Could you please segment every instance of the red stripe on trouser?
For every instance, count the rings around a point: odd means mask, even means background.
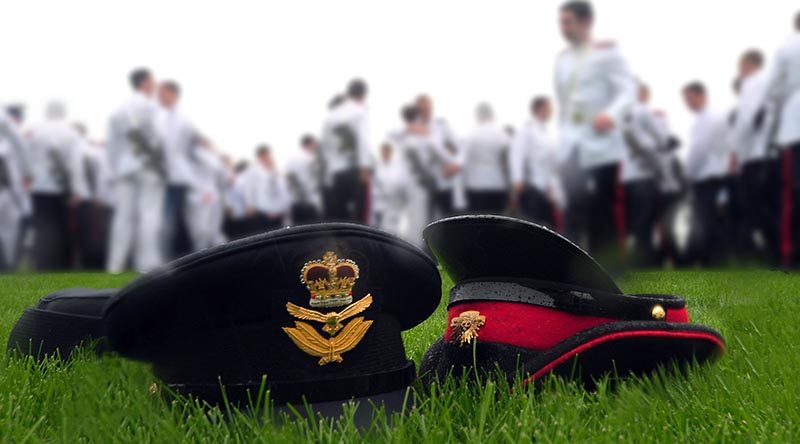
[[[784,266],[791,266],[793,251],[792,226],[793,199],[792,154],[792,149],[784,149],[782,152],[782,176],[783,180],[782,193],[781,218],[781,256]]]
[[[626,228],[625,193],[624,187],[621,181],[622,166],[618,165],[617,167],[615,183],[615,200],[614,204],[615,218],[615,223],[617,234],[617,239],[621,252],[624,254],[626,250],[626,236],[627,230]]]

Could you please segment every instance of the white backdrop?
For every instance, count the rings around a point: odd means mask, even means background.
[[[194,1],[190,2],[83,0],[23,1],[1,0],[2,20],[0,27],[3,61],[0,70],[0,102],[21,101],[28,105],[28,122],[39,120],[46,100],[59,97],[69,104],[71,117],[88,123],[92,137],[103,139],[107,114],[128,96],[127,75],[132,66],[149,65],[159,78],[175,78],[185,87],[184,111],[223,151],[248,158],[257,142],[270,142],[283,160],[295,147],[300,133],[319,130],[327,100],[355,74],[370,81],[373,138],[376,143],[398,123],[398,108],[422,90],[433,95],[438,114],[446,116],[459,133],[469,130],[475,103],[490,100],[502,122],[517,125],[525,119],[530,96],[540,93],[551,94],[553,59],[564,46],[557,27],[557,9],[561,1],[524,0],[466,1],[399,0]],[[685,135],[690,120],[678,96],[681,85],[694,78],[708,82],[715,107],[725,108],[734,103],[730,87],[739,53],[750,46],[763,49],[769,57],[790,30],[793,16],[800,8],[796,1],[653,0],[649,1],[597,0],[596,36],[617,40],[636,73],[653,87],[655,105],[666,110],[678,134]]]

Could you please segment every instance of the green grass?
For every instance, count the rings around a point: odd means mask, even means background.
[[[625,381],[612,391],[602,383],[597,392],[586,392],[575,384],[552,378],[540,389],[510,391],[502,382],[490,382],[481,387],[455,380],[421,395],[412,414],[390,418],[379,414],[370,428],[359,431],[347,421],[311,421],[284,419],[281,426],[258,414],[205,409],[190,400],[165,401],[147,390],[155,380],[146,365],[114,357],[96,358],[85,356],[64,366],[49,362],[42,364],[10,357],[3,351],[0,360],[0,442],[347,442],[351,441],[463,443],[536,442],[791,442],[800,440],[800,324],[800,275],[765,271],[663,271],[633,273],[622,283],[625,291],[678,293],[687,297],[693,320],[720,329],[729,344],[727,354],[716,364],[695,369],[686,376],[668,376],[662,373],[647,378]],[[52,290],[75,286],[104,287],[123,285],[132,276],[109,276],[93,274],[0,276],[0,341],[4,345],[12,325],[24,309]],[[445,313],[442,306],[431,319],[404,335],[408,354],[418,362],[428,345],[443,331]]]

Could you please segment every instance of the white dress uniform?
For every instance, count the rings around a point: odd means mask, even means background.
[[[261,232],[283,226],[290,204],[289,192],[284,177],[274,169],[268,169],[257,162],[248,168],[243,179],[243,196],[247,208],[253,208],[257,213],[251,222],[251,232]]]
[[[730,151],[727,142],[726,132],[727,128],[727,119],[725,114],[707,108],[698,112],[690,132],[690,141],[686,171],[686,176],[693,184],[711,179],[721,178],[727,174]]]
[[[508,168],[512,184],[524,183],[526,187],[522,197],[522,210],[533,220],[553,226],[553,204],[550,197],[559,186],[557,173],[558,165],[558,143],[556,139],[548,130],[546,123],[536,118],[531,118],[519,129],[511,145]]]
[[[193,124],[177,109],[171,109],[159,108],[157,119],[157,128],[164,147],[164,158],[167,182],[170,185],[176,185],[190,188],[197,183],[195,179],[196,167],[196,160],[194,156],[199,136]]]
[[[159,240],[162,226],[166,175],[163,153],[163,143],[157,132],[157,107],[149,97],[137,92],[110,117],[107,149],[114,185],[115,205],[111,231],[107,269],[114,274],[123,271],[127,264],[132,250],[134,267],[141,272],[149,271],[163,262]],[[132,132],[137,132],[150,148],[144,148],[131,139]]]
[[[399,155],[398,149],[392,143],[392,154],[389,160],[381,158],[377,161],[374,186],[375,200],[374,211],[378,215],[379,227],[385,231],[401,236],[405,229],[404,210],[407,206],[407,200],[408,174],[407,167]]]
[[[16,250],[20,229],[21,218],[26,214],[26,201],[27,197],[23,189],[23,178],[26,174],[23,170],[25,150],[24,142],[11,120],[4,113],[0,113],[0,254],[2,258],[0,264],[10,267],[16,264]]]
[[[557,59],[555,70],[555,87],[559,104],[561,125],[560,132],[563,154],[566,158],[573,150],[577,149],[580,167],[586,169],[616,163],[622,159],[625,149],[625,144],[621,129],[624,118],[630,107],[635,101],[636,83],[627,63],[616,45],[609,43],[593,43],[585,46],[572,47],[562,52]],[[598,133],[592,126],[593,119],[600,113],[605,113],[611,116],[616,124],[614,129],[605,133]]]
[[[508,156],[511,140],[502,126],[493,121],[487,121],[478,124],[469,135],[464,143],[463,164],[463,178],[466,191],[469,211],[474,212],[497,213],[502,212],[507,201],[509,187]]]
[[[350,98],[332,110],[324,122],[319,154],[324,174],[324,186],[329,189],[325,194],[325,207],[326,215],[329,219],[341,221],[368,222],[366,219],[371,211],[369,207],[369,186],[365,186],[360,179],[360,170],[372,168],[372,161],[369,135],[368,112],[366,106],[351,99]]]
[[[187,197],[186,218],[193,249],[197,251],[224,243],[226,238],[222,233],[222,228],[224,212],[223,203],[224,184],[227,178],[227,173],[219,155],[209,149],[198,147],[194,154],[195,159],[194,164],[193,185]]]
[[[654,161],[658,160],[657,151],[666,146],[670,134],[665,132],[666,128],[660,124],[656,115],[646,104],[638,103],[631,107],[628,120],[626,124],[628,133],[635,141],[639,148],[647,151],[647,156]],[[622,183],[627,184],[637,181],[653,179],[661,175],[660,165],[656,162],[650,164],[642,155],[638,155],[635,151],[626,146],[625,152],[622,161],[622,170],[621,179]]]
[[[776,55],[768,87],[768,93],[772,101],[777,104],[779,112],[779,120],[778,129],[775,142],[784,148],[800,142],[800,31],[789,38],[779,49]]]
[[[730,130],[730,139],[740,164],[747,164],[748,162],[764,160],[768,155],[769,139],[769,130],[772,126],[774,115],[771,104],[767,101],[767,91],[769,79],[767,71],[762,70],[743,79],[741,83],[738,103],[736,109],[736,118]]]
[[[459,165],[460,160],[459,155],[463,148],[453,132],[447,121],[441,118],[436,118],[431,121],[428,126],[431,138],[439,149],[433,161],[431,170],[436,183],[436,194],[433,198],[437,217],[444,217],[452,214],[454,210],[454,187],[456,180],[455,176],[447,176],[444,169],[449,165]]]
[[[322,198],[321,198],[317,160],[315,154],[305,149],[301,148],[293,154],[286,165],[286,180],[289,188],[292,211],[292,223],[296,224],[312,222],[317,219],[322,210]]]

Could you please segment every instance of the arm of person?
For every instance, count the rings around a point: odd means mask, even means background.
[[[361,113],[360,113],[355,121],[355,127],[357,142],[357,156],[356,160],[358,168],[361,170],[362,180],[365,182],[369,180],[369,171],[371,164],[371,157],[370,159],[371,147],[369,137],[369,124],[366,109]]]
[[[605,132],[620,124],[636,99],[636,81],[626,61],[622,56],[618,48],[614,47],[607,49],[611,52],[606,62],[605,70],[608,80],[613,92],[613,96],[608,106],[599,114],[595,118],[594,124],[596,131]]]

